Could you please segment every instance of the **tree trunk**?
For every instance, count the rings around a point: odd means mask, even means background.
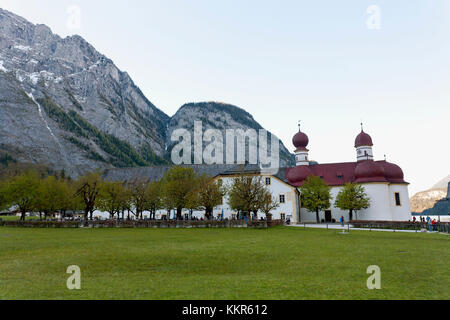
[[[320,223],[319,214],[319,209],[316,209],[316,219],[317,223]]]
[[[85,209],[84,214],[84,227],[88,227],[88,220],[89,210],[87,209]]]
[[[39,220],[42,221],[42,213],[40,210],[39,215]]]
[[[93,210],[90,210],[90,219],[92,222],[93,218]]]
[[[212,209],[210,208],[206,208],[205,217],[207,220],[211,220],[212,216]]]
[[[182,220],[182,208],[177,208],[177,220]]]
[[[349,221],[352,221],[353,219],[353,209],[350,209],[349,216]]]
[[[21,212],[21,216],[20,221],[25,221],[26,212]]]

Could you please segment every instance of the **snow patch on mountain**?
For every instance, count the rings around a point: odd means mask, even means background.
[[[0,61],[0,71],[7,72],[9,71],[4,67],[3,63],[4,65],[4,61]]]
[[[15,44],[14,49],[16,49],[22,51],[27,52],[33,49],[30,46],[16,45]]]

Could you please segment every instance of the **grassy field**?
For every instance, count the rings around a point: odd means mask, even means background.
[[[32,229],[0,228],[0,299],[450,299],[450,239],[448,235],[432,234],[418,234],[354,231],[346,236],[334,231],[280,227],[269,230],[235,229]],[[66,270],[69,265],[79,265],[82,275],[82,289],[71,291],[66,288]],[[366,270],[369,265],[377,265],[381,268],[382,290],[368,290],[366,286],[367,275]]]

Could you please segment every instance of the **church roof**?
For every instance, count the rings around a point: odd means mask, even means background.
[[[363,146],[373,146],[373,144],[371,136],[366,133],[362,130],[360,134],[356,137],[355,142],[355,148],[356,148]]]
[[[286,175],[289,182],[295,186],[301,186],[308,176],[318,176],[324,179],[327,184],[333,186],[341,186],[347,183],[359,183],[376,182],[399,183],[406,184],[403,178],[403,173],[399,166],[384,161],[370,161],[335,163],[323,164],[318,164],[306,166],[300,166],[286,169]]]

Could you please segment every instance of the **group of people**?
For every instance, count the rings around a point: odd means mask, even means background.
[[[436,219],[431,219],[430,217],[424,218],[426,217],[420,217],[420,222],[425,224],[426,223],[429,231],[437,231],[438,221],[437,223]],[[413,217],[413,223],[416,223],[417,220],[416,217]]]

